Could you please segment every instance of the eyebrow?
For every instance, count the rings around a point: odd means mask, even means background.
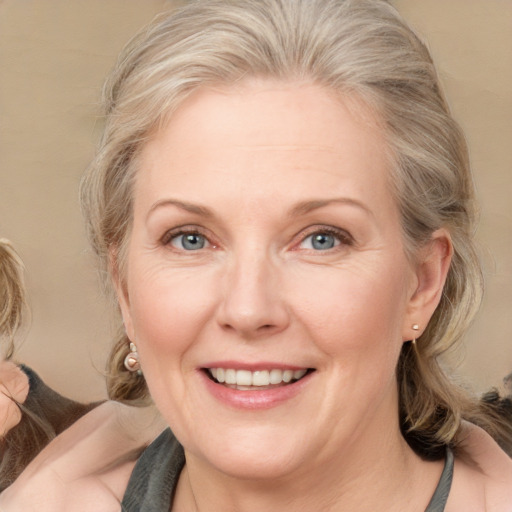
[[[159,201],[158,201],[151,206],[147,214],[146,218],[150,216],[156,209],[167,206],[173,206],[183,210],[190,213],[208,218],[215,217],[212,211],[206,207],[183,201],[171,199],[164,199]]]
[[[363,203],[355,199],[343,197],[336,198],[317,200],[311,200],[300,202],[290,210],[290,217],[297,216],[306,214],[334,203],[352,206],[359,208],[371,216],[375,214]]]
[[[373,212],[361,202],[357,200],[349,198],[342,197],[336,198],[316,200],[308,200],[299,203],[292,208],[289,213],[289,217],[295,217],[306,214],[334,203],[352,206],[359,208],[371,216],[375,216]],[[193,214],[207,218],[213,218],[214,214],[209,208],[199,205],[183,201],[168,198],[160,200],[152,205],[149,210],[146,218],[150,216],[152,212],[159,208],[169,206],[173,206]]]

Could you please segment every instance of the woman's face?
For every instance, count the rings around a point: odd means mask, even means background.
[[[418,279],[404,252],[398,209],[388,188],[388,159],[382,133],[370,113],[355,101],[349,104],[319,86],[253,81],[239,85],[200,90],[183,103],[167,125],[144,147],[134,190],[134,219],[120,301],[128,334],[138,347],[142,366],[153,399],[192,459],[231,475],[275,477],[299,471],[302,464],[324,464],[334,457],[346,456],[359,443],[398,432],[395,367],[403,341],[413,337],[412,299]]]

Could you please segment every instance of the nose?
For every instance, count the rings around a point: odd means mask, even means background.
[[[277,264],[271,261],[270,255],[254,252],[250,254],[237,255],[232,264],[223,277],[222,300],[218,310],[218,321],[222,329],[236,333],[241,337],[248,340],[274,335],[286,329],[289,324],[289,312],[283,296],[279,269]]]

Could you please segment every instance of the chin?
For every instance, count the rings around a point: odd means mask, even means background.
[[[277,433],[258,432],[253,429],[249,436],[247,430],[239,431],[239,435],[232,431],[229,436],[222,438],[211,436],[208,445],[203,447],[196,446],[190,452],[203,460],[218,471],[233,478],[256,480],[278,479],[294,473],[300,468],[307,456],[303,442],[290,436],[290,430],[286,432],[284,436]]]
[[[238,454],[232,453],[218,457],[213,461],[209,461],[217,470],[233,478],[256,481],[272,480],[281,479],[296,472],[300,468],[301,464],[293,454],[287,457],[285,453],[270,453],[266,450],[256,449],[250,453]]]

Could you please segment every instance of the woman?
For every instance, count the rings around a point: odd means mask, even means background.
[[[2,358],[0,362],[0,418],[1,428],[0,451],[1,455],[0,468],[0,490],[4,489],[13,482],[29,462],[57,435],[98,404],[82,404],[61,396],[46,385],[33,370],[24,365],[17,365],[11,359],[14,354],[15,337],[22,323],[26,303],[23,279],[23,263],[8,240],[0,239],[0,339],[2,343]]]
[[[17,478],[27,465],[51,440],[72,425],[76,420],[96,407],[98,403],[82,404],[69,399],[59,394],[46,385],[33,370],[24,365],[19,365],[12,361],[14,355],[16,335],[23,322],[26,304],[23,276],[23,263],[9,241],[0,238],[0,339],[2,343],[2,360],[0,360],[0,490],[4,490]],[[140,449],[149,443],[161,429],[159,422],[141,423],[139,418],[147,419],[151,417],[148,410],[123,407],[119,404],[105,403],[84,422],[72,429],[72,444],[76,445],[81,438],[96,445],[106,430],[111,436],[114,432],[124,440],[123,449]],[[135,423],[143,427],[143,435],[138,431],[130,444],[131,425]],[[119,420],[128,416],[130,428]],[[93,422],[94,428],[92,432],[83,427]],[[101,429],[102,418],[104,425]]]
[[[471,239],[474,223],[473,191],[463,136],[447,110],[428,51],[386,2],[379,0],[226,0],[194,2],[177,13],[160,17],[125,49],[106,87],[106,126],[98,155],[83,183],[82,197],[91,240],[103,269],[110,274],[127,332],[113,350],[110,383],[111,398],[152,399],[170,427],[135,461],[125,461],[96,490],[95,510],[193,510],[443,510],[508,511],[512,504],[511,460],[477,425],[484,427],[504,446],[510,432],[491,408],[481,407],[448,379],[439,361],[441,354],[458,343],[479,303],[481,278]]]
[[[21,412],[15,404],[25,402],[29,389],[29,380],[27,375],[16,365],[9,360],[14,350],[14,337],[22,322],[23,312],[25,304],[25,292],[22,276],[23,265],[20,258],[6,239],[0,239],[0,339],[2,343],[0,369],[1,403],[0,414],[2,431],[1,435],[4,440],[7,433],[21,421]],[[2,464],[0,468],[0,476],[5,465],[5,439],[2,448]]]
[[[45,468],[51,460],[50,470],[68,471],[74,465],[73,456],[80,449],[83,470],[91,471],[91,465],[95,471],[108,465],[109,458],[108,451],[102,450],[101,461],[83,456],[85,446],[97,448],[99,444],[110,444],[116,462],[122,454],[133,452],[138,453],[162,431],[163,424],[152,408],[131,408],[114,402],[82,404],[62,396],[46,385],[33,370],[24,365],[18,365],[12,361],[15,350],[16,335],[23,322],[26,303],[23,279],[23,263],[9,241],[0,238],[0,339],[2,343],[3,358],[0,362],[0,491],[13,483],[24,469],[51,440],[73,425],[68,432],[59,438],[33,465],[30,471],[26,472],[22,481],[37,472],[38,478],[43,474],[40,461]],[[121,446],[111,443],[116,438],[123,440]],[[86,419],[72,425],[85,414]],[[96,408],[90,415],[86,413]]]

